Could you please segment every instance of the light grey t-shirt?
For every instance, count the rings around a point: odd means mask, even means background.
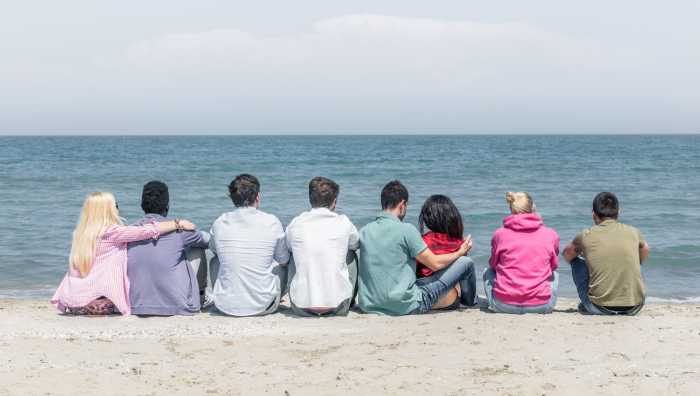
[[[289,260],[289,252],[286,245],[285,236],[281,222],[273,215],[260,211],[253,207],[242,207],[230,212],[222,214],[213,224],[211,230],[210,249],[219,258],[220,266],[213,294],[216,307],[226,314],[237,316],[248,316],[262,313],[275,301],[281,290],[279,277],[272,272],[279,265],[286,265]]]

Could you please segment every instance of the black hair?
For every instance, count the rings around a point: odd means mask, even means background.
[[[593,211],[599,219],[617,219],[619,214],[619,202],[617,198],[613,193],[609,192],[601,192],[594,197],[593,204]]]
[[[230,197],[236,207],[246,206],[250,206],[254,204],[260,190],[260,184],[258,180],[255,176],[248,174],[240,174],[234,178],[234,180],[230,183],[228,188]]]
[[[143,186],[141,201],[141,207],[147,215],[150,213],[166,216],[169,209],[169,193],[167,185],[160,181],[150,181]]]
[[[309,199],[310,203],[313,208],[322,207],[330,208],[333,202],[337,197],[339,193],[339,185],[332,180],[324,177],[314,177],[309,183]]]
[[[431,195],[425,202],[422,207],[419,217],[419,226],[422,234],[426,227],[433,232],[446,234],[452,238],[462,238],[464,229],[462,217],[458,209],[449,197],[442,195]]]
[[[393,180],[386,184],[382,190],[381,195],[381,203],[382,209],[392,209],[396,207],[402,200],[408,202],[409,196],[408,191],[404,185],[398,180]]]

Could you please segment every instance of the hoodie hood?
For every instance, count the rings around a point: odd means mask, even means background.
[[[523,232],[528,232],[535,231],[540,228],[543,224],[542,218],[538,214],[534,213],[528,213],[526,214],[514,214],[506,217],[503,221],[503,227],[516,231]]]

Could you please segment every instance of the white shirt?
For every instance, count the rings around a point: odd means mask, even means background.
[[[346,260],[348,250],[356,250],[359,246],[359,237],[357,229],[345,215],[340,215],[326,208],[314,208],[295,217],[286,229],[287,244],[292,251],[296,272],[291,282],[289,294],[291,299],[295,305],[301,308],[334,308],[338,306],[345,300],[351,298],[354,286],[350,283]]]
[[[253,207],[242,207],[230,212],[222,214],[214,223],[211,228],[210,248],[219,260],[220,266],[213,293],[214,301],[217,308],[226,314],[238,316],[248,316],[264,312],[279,295],[281,288],[279,277],[273,273],[273,269],[279,265],[285,265],[289,260],[289,252],[286,245],[284,230],[279,220],[273,215],[260,211]]]

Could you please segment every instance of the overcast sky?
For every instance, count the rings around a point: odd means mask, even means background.
[[[352,133],[700,133],[700,1],[436,1],[300,1],[155,1],[20,1],[3,4],[0,22],[0,134],[93,134]]]

